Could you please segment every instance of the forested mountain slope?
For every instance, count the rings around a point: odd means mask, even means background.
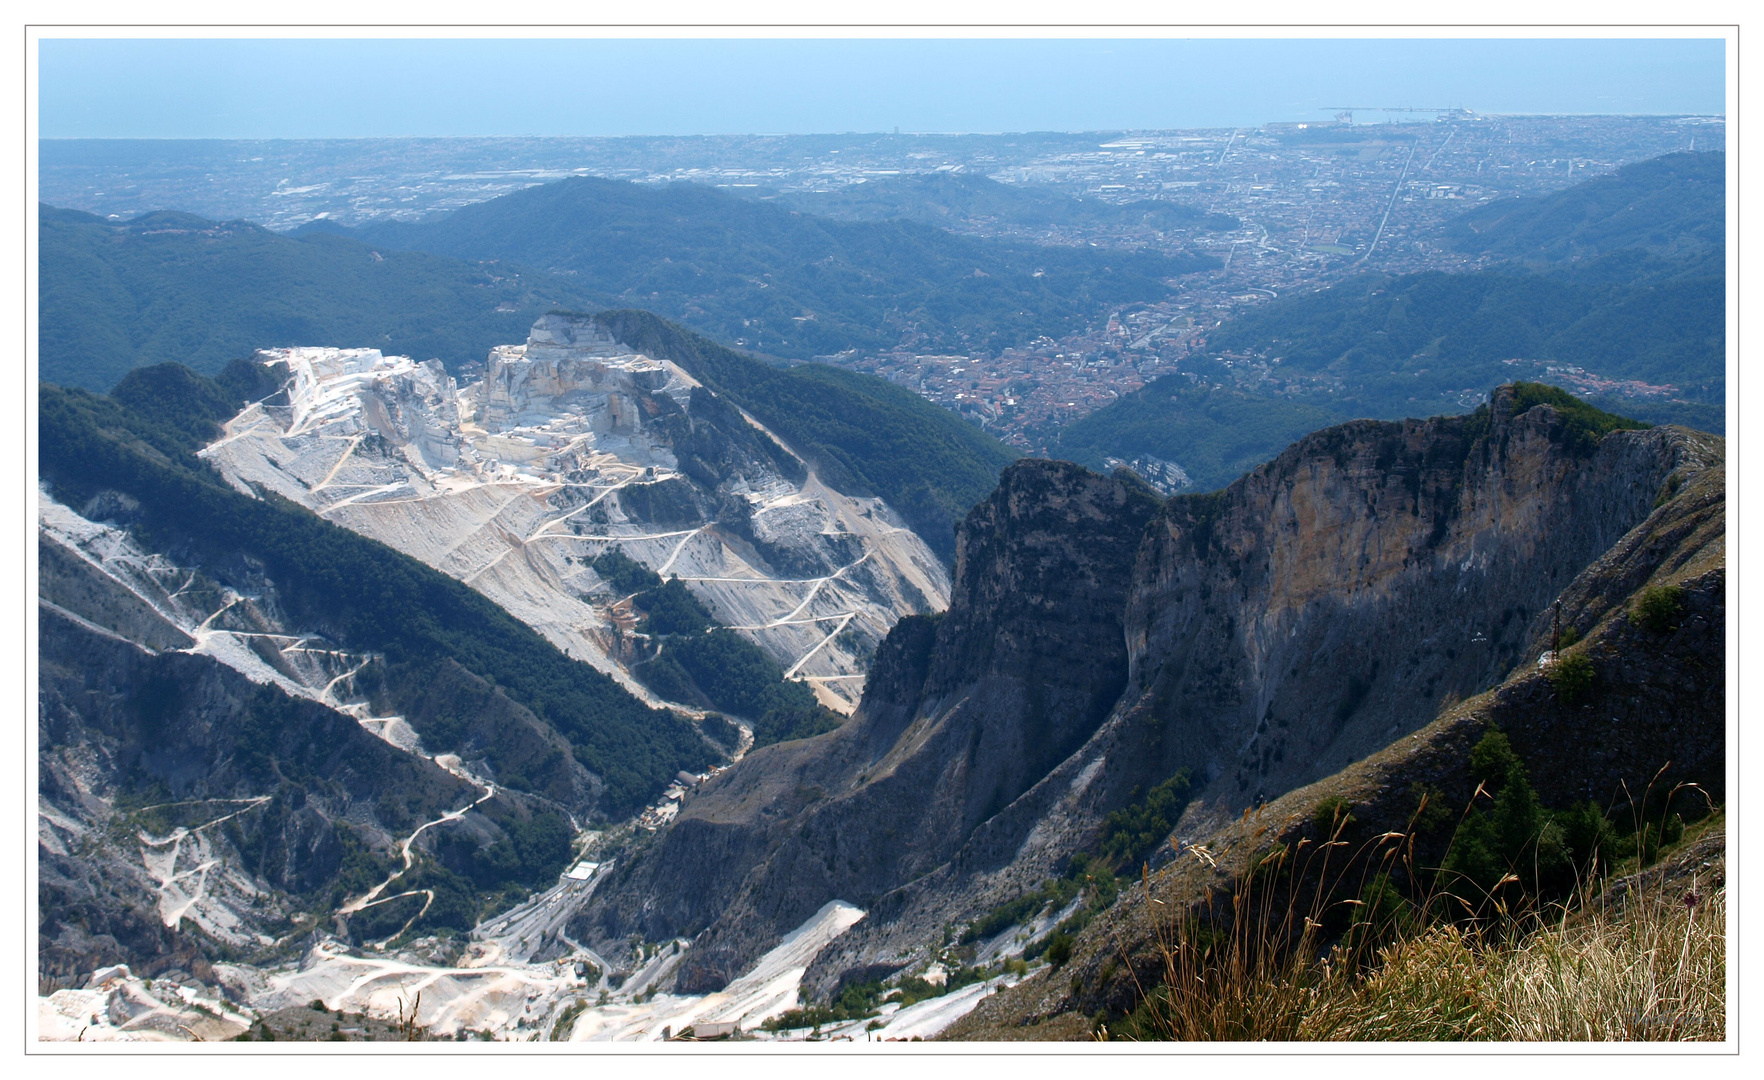
[[[40,207],[40,378],[103,393],[132,368],[174,360],[209,376],[257,349],[319,344],[380,348],[389,353],[440,358],[451,368],[483,358],[492,345],[518,340],[536,317],[551,308],[595,306],[597,299],[570,280],[500,266],[485,267],[421,253],[379,249],[343,236],[317,233],[296,237],[278,234],[246,222],[216,222],[176,212],[152,213],[118,225],[82,212]]]
[[[840,222],[688,183],[645,185],[594,178],[574,178],[481,202],[425,222],[373,224],[356,234],[375,245],[481,260],[499,260],[571,273],[576,283],[625,305],[644,307],[725,341],[782,357],[805,358],[853,349],[914,348],[987,351],[1080,328],[1112,305],[1161,298],[1169,292],[1168,278],[1217,265],[1212,258],[1013,244],[963,237],[914,221]]]
[[[809,459],[825,481],[850,496],[882,496],[947,563],[954,563],[954,525],[994,487],[1000,470],[1019,455],[972,423],[904,388],[875,377],[814,363],[785,367],[766,365],[641,310],[599,312],[594,319],[622,342],[647,354],[679,363],[708,386],[740,405]]]
[[[1442,236],[1461,250],[1525,262],[1591,258],[1634,247],[1662,257],[1683,258],[1725,246],[1725,152],[1676,153],[1626,165],[1609,174],[1546,196],[1498,200],[1468,212],[1446,226]]]
[[[954,171],[885,178],[823,192],[801,192],[775,196],[780,202],[803,211],[841,220],[870,221],[900,219],[945,226],[1015,225],[1027,229],[1083,228],[1088,227],[1231,230],[1241,226],[1237,218],[1169,200],[1144,200],[1123,204],[1094,199],[1078,199],[1039,185],[999,182],[980,174]]]

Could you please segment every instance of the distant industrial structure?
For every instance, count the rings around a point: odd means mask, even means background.
[[[1352,125],[1354,112],[1406,113],[1428,113],[1435,114],[1438,121],[1458,121],[1475,119],[1477,115],[1470,109],[1459,107],[1395,107],[1329,106],[1318,110],[1333,112],[1335,121],[1347,125]]]

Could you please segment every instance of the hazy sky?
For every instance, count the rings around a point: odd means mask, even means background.
[[[1275,120],[1320,119],[1336,106],[1460,106],[1487,113],[1724,113],[1724,42],[1709,40],[277,40],[57,40],[40,43],[40,132],[43,137],[290,138],[391,136],[700,134],[767,132],[1104,130],[1252,125]]]

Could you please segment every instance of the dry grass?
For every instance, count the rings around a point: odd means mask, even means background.
[[[1532,931],[1506,944],[1485,945],[1455,926],[1436,926],[1381,952],[1379,964],[1364,979],[1330,979],[1297,1029],[1297,1039],[1427,1041],[1456,1040],[1543,1041],[1719,1041],[1724,1037],[1726,890],[1716,888],[1691,905],[1675,899],[1653,898],[1619,912],[1596,911]]]
[[[1381,951],[1380,962],[1365,979],[1336,978],[1300,1027],[1299,1038],[1309,1040],[1352,1041],[1452,1041],[1496,1037],[1501,1010],[1486,981],[1485,959],[1460,929],[1447,925],[1430,929]]]
[[[1594,910],[1578,921],[1535,934],[1502,955],[1490,992],[1503,1008],[1497,1037],[1512,1040],[1722,1040],[1725,1033],[1726,888],[1701,889],[1695,884],[1681,896],[1643,896],[1620,911]]]
[[[1163,984],[1144,995],[1138,1011],[1098,1037],[1192,1041],[1721,1041],[1725,1034],[1725,886],[1661,874],[1637,876],[1619,903],[1582,896],[1550,908],[1468,923],[1440,917],[1451,897],[1428,897],[1397,919],[1379,919],[1359,897],[1369,874],[1380,872],[1405,848],[1405,834],[1385,834],[1339,863],[1356,869],[1358,881],[1345,881],[1347,871],[1328,872],[1341,833],[1309,854],[1322,865],[1298,865],[1284,849],[1266,854],[1234,883],[1229,920],[1169,921],[1161,938]],[[1325,951],[1326,922],[1345,908],[1358,920]],[[1312,881],[1309,904],[1301,906],[1283,871],[1291,881]]]

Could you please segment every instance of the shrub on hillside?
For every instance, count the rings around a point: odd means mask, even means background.
[[[1630,612],[1630,618],[1633,623],[1655,633],[1664,633],[1672,629],[1675,620],[1683,607],[1685,590],[1675,585],[1658,585],[1645,588],[1638,594]]]
[[[1564,705],[1572,705],[1585,696],[1591,689],[1595,680],[1595,668],[1590,658],[1582,652],[1558,656],[1548,671],[1548,677],[1559,701]]]

